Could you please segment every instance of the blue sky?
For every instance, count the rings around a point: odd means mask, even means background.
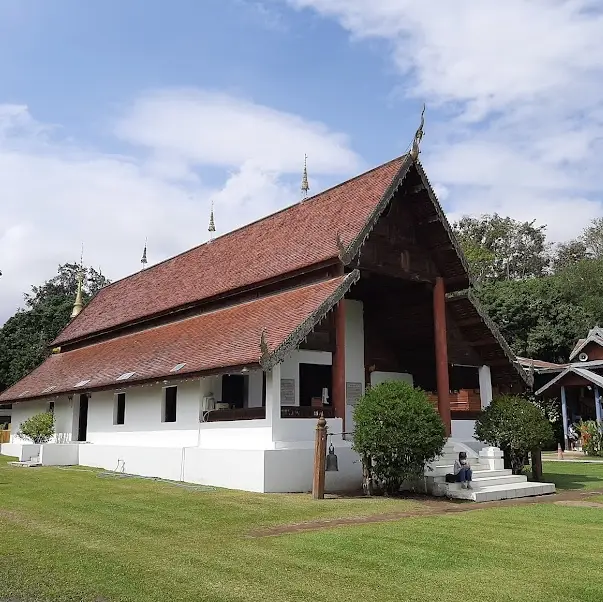
[[[214,200],[219,234],[297,201],[304,153],[308,154],[311,194],[403,153],[413,137],[423,100],[428,108],[422,159],[451,221],[465,214],[499,213],[547,224],[551,241],[573,238],[590,219],[602,215],[600,158],[603,148],[603,14],[596,0],[481,0],[432,0],[423,4],[408,0],[141,0],[0,0],[0,188],[3,198],[0,220],[0,324],[13,313],[29,286],[52,276],[58,264],[77,259],[83,240],[86,261],[115,279],[137,270],[144,239],[148,237],[151,264],[206,240],[209,205]]]
[[[105,123],[123,104],[148,89],[191,87],[218,90],[253,98],[254,102],[328,124],[331,129],[346,132],[369,163],[379,163],[399,154],[416,125],[421,100],[393,100],[392,92],[399,81],[391,64],[383,60],[387,42],[355,43],[336,22],[324,19],[310,10],[299,11],[287,6],[243,0],[177,0],[168,4],[163,0],[143,0],[82,2],[78,0],[28,1],[7,1],[16,7],[11,9],[0,41],[2,82],[0,89],[3,102],[25,103],[38,121],[61,124],[62,134],[111,147],[116,142],[103,137]]]

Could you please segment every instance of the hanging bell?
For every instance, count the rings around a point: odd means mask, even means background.
[[[335,453],[334,448],[332,444],[330,444],[327,456],[326,457],[325,471],[338,471],[338,459]]]

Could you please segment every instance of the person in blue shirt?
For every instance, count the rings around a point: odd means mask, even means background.
[[[472,489],[472,471],[470,465],[468,461],[466,452],[460,452],[458,460],[455,460],[454,465],[454,473],[456,476],[456,480],[461,483],[461,488]]]

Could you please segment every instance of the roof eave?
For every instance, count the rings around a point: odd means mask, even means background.
[[[271,351],[268,349],[263,352],[259,363],[265,371],[269,370],[286,359],[325,317],[359,279],[360,275],[359,270],[355,269],[346,275],[343,281],[331,295],[325,299],[313,313],[292,332],[289,335],[281,344]]]

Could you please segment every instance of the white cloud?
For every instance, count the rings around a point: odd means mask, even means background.
[[[496,211],[516,217],[535,218],[549,225],[549,234],[558,240],[575,236],[589,218],[602,214],[600,192],[603,188],[603,173],[599,165],[603,142],[603,12],[600,0],[470,0],[417,2],[412,0],[287,0],[293,7],[313,9],[323,16],[337,20],[355,39],[375,38],[386,41],[391,47],[391,57],[403,77],[402,86],[407,97],[426,99],[429,107],[423,157],[433,181],[448,190],[447,204],[456,215],[463,211],[482,213]]]
[[[320,124],[305,123],[301,118],[222,95],[186,92],[155,93],[134,103],[120,121],[116,131],[133,142],[146,145],[150,156],[144,159],[88,150],[52,136],[57,130],[37,122],[25,106],[0,105],[0,188],[3,198],[0,225],[0,324],[14,312],[29,287],[55,275],[58,264],[78,260],[82,241],[86,263],[100,268],[113,280],[138,270],[145,237],[149,240],[149,260],[151,264],[206,241],[210,199],[214,199],[218,235],[296,201],[304,150],[314,159],[312,165],[318,174],[355,172],[361,160],[349,149],[346,139]],[[205,183],[207,165],[211,170],[212,184]],[[144,136],[146,125],[153,135]]]
[[[349,149],[349,139],[344,135],[332,132],[323,124],[306,121],[300,117],[222,93],[193,90],[174,90],[152,93],[137,100],[128,110],[116,129],[117,135],[133,144],[141,146],[160,156],[186,165],[197,164],[236,168],[248,162],[261,169],[284,173],[300,173],[304,152],[311,156],[312,173],[346,173],[359,167],[358,156]]]

